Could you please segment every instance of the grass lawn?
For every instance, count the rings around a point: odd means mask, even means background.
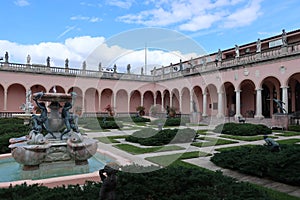
[[[299,143],[300,141],[300,139],[294,138],[296,139],[291,139],[279,140],[275,141],[278,142],[280,144],[292,144]]]
[[[201,157],[208,156],[212,155],[204,152],[198,151],[194,151],[192,152],[188,152],[180,154],[180,153],[168,155],[157,156],[153,157],[150,157],[144,158],[149,161],[157,164],[161,166],[167,166],[174,162],[175,161],[179,159],[181,160],[184,159],[196,158]]]
[[[289,137],[292,136],[299,136],[300,134],[300,132],[288,131],[283,131],[279,132],[276,132],[276,135],[279,136]]]
[[[242,147],[251,146],[255,146],[251,144],[247,144],[245,145],[236,146],[230,147],[219,148],[215,149],[215,150],[220,152],[225,151],[231,150],[238,149]]]
[[[212,133],[207,132],[210,130],[205,129],[207,130],[197,130],[196,133],[200,135],[212,135]]]
[[[239,143],[236,141],[228,140],[215,138],[207,137],[200,137],[197,139],[204,140],[206,141],[204,142],[195,142],[190,145],[192,145],[198,147],[205,147],[219,145],[223,145],[228,144]]]
[[[249,136],[241,136],[231,135],[221,134],[220,137],[225,138],[238,140],[247,141],[254,141],[263,140],[263,135]],[[269,136],[269,138],[279,138],[274,136],[273,136]]]
[[[114,146],[124,151],[128,152],[132,154],[141,154],[148,153],[161,152],[166,151],[181,150],[185,149],[185,148],[178,146],[175,145],[171,146],[159,146],[155,147],[143,148],[128,144],[116,144]]]
[[[100,142],[107,144],[116,143],[121,143],[115,139],[122,139],[128,137],[125,135],[120,135],[118,136],[111,136],[103,137],[99,137],[93,138],[99,141]]]

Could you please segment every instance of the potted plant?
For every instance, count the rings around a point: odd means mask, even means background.
[[[108,114],[110,116],[114,116],[114,113],[113,109],[109,103],[104,109]]]
[[[143,106],[138,106],[136,109],[137,113],[138,111],[139,116],[144,116],[145,114],[145,107]]]
[[[170,107],[169,110],[169,117],[175,117],[176,115],[176,108],[174,107]]]

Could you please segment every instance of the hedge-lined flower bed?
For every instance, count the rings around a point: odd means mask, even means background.
[[[156,125],[161,124],[164,126],[178,126],[183,125],[183,126],[190,122],[190,119],[186,117],[174,117],[174,118],[158,119],[153,121],[152,120],[150,124],[152,125]]]
[[[7,147],[10,145],[9,140],[11,138],[15,138],[20,137],[26,135],[28,135],[30,130],[31,130],[29,125],[24,125],[24,121],[23,119],[13,118],[0,118],[0,154],[6,153],[10,153],[12,151]]]
[[[213,131],[213,132],[231,135],[250,136],[258,135],[262,135],[271,134],[272,132],[272,130],[266,126],[262,124],[258,124],[242,123],[223,123],[225,124],[221,124],[217,125]]]
[[[116,193],[117,199],[124,200],[128,199],[133,200],[151,199],[156,200],[187,200],[196,199],[211,200],[228,199],[237,200],[241,199],[246,200],[279,200],[271,196],[267,193],[254,187],[255,186],[245,183],[238,183],[235,179],[223,176],[221,172],[214,173],[194,167],[172,166],[159,170],[147,169],[150,167],[132,166],[128,166],[117,174],[118,178]],[[0,188],[0,195],[2,200],[15,200],[19,199],[34,200],[51,200],[55,199],[74,200],[97,200],[101,184],[94,182],[89,182],[84,185],[73,185],[51,188],[40,185],[21,185],[8,188]],[[135,173],[142,171],[152,171],[147,173]]]
[[[237,170],[240,172],[261,177],[265,177],[270,178],[274,180],[292,185],[300,186],[300,159],[299,161],[300,153],[300,145],[281,145],[281,152],[271,152],[267,147],[260,145],[254,146],[240,146],[239,148],[223,151],[214,155],[210,160],[217,165],[226,168]]]
[[[142,145],[149,146],[158,146],[167,144],[171,143],[175,144],[176,143],[186,143],[191,142],[195,139],[196,134],[195,130],[189,128],[181,129],[164,129],[160,131],[151,128],[147,128],[135,132],[131,135],[127,137],[126,138],[125,140],[129,142],[138,143]]]

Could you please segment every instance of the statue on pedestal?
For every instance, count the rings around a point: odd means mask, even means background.
[[[237,45],[235,45],[235,57],[238,58],[240,54],[239,53],[239,46]]]
[[[127,73],[130,74],[131,66],[129,63],[127,66]]]
[[[259,53],[261,52],[261,41],[258,37],[258,39],[256,43],[256,52]]]
[[[7,51],[6,50],[5,57],[5,63],[8,63],[9,61],[9,56]]]
[[[287,36],[284,28],[282,31],[282,46],[287,46],[288,42],[287,44]]]

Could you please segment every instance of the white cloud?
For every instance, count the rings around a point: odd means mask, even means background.
[[[21,7],[28,6],[31,4],[26,0],[16,0],[18,1],[14,1],[14,4]]]
[[[173,25],[178,26],[179,29],[185,31],[197,31],[203,29],[210,28],[215,23],[224,27],[246,26],[250,24],[254,21],[261,15],[260,6],[261,0],[250,0],[249,5],[247,0],[189,0],[185,1],[179,0],[161,0],[159,1],[149,0],[144,2],[150,9],[141,11],[138,13],[131,13],[117,18],[118,21],[131,24],[139,24],[147,26],[168,26]]]
[[[129,9],[132,5],[134,2],[134,0],[110,0],[106,1],[107,4],[112,6],[121,7],[119,8]]]
[[[131,64],[132,72],[136,73],[140,73],[141,67],[144,67],[145,55],[144,49],[134,50],[122,48],[116,45],[112,46],[107,46],[103,37],[99,37],[81,36],[83,37],[67,38],[64,43],[52,42],[44,42],[37,44],[33,44],[25,45],[12,42],[5,40],[0,40],[0,49],[9,53],[9,62],[14,63],[26,63],[26,60],[28,53],[31,57],[31,64],[37,64],[46,65],[46,58],[49,56],[51,60],[51,66],[64,67],[65,59],[68,58],[70,68],[81,68],[83,61],[87,61],[87,69],[98,70],[99,63],[101,62],[103,67],[112,67],[115,63],[118,67],[118,72],[126,72],[126,68],[127,64]],[[147,58],[148,74],[150,74],[150,70],[152,70],[154,66],[159,67],[163,65],[167,65],[172,62],[175,63],[180,61],[178,59],[187,60],[198,55],[194,54],[188,54],[184,55],[177,51],[166,52],[165,50],[147,50]]]
[[[9,52],[9,61],[15,63],[26,63],[26,58],[28,54],[31,56],[31,63],[36,64],[45,64],[48,56],[51,58],[51,66],[63,67],[66,58],[68,58],[70,62],[70,68],[80,68],[82,63],[94,49],[104,41],[104,37],[96,37],[84,36],[82,37],[70,38],[66,39],[64,43],[46,42],[35,44],[25,45],[12,42],[5,40],[0,40],[0,49],[4,50]]]
[[[74,16],[70,17],[70,19],[76,21],[74,20],[85,21],[92,22],[92,23],[101,21],[103,20],[97,17],[92,17],[77,15],[78,16]]]
[[[229,28],[243,26],[251,24],[254,21],[262,14],[260,10],[260,4],[262,0],[253,0],[251,3],[243,8],[242,8],[231,14],[225,19],[224,27]]]

